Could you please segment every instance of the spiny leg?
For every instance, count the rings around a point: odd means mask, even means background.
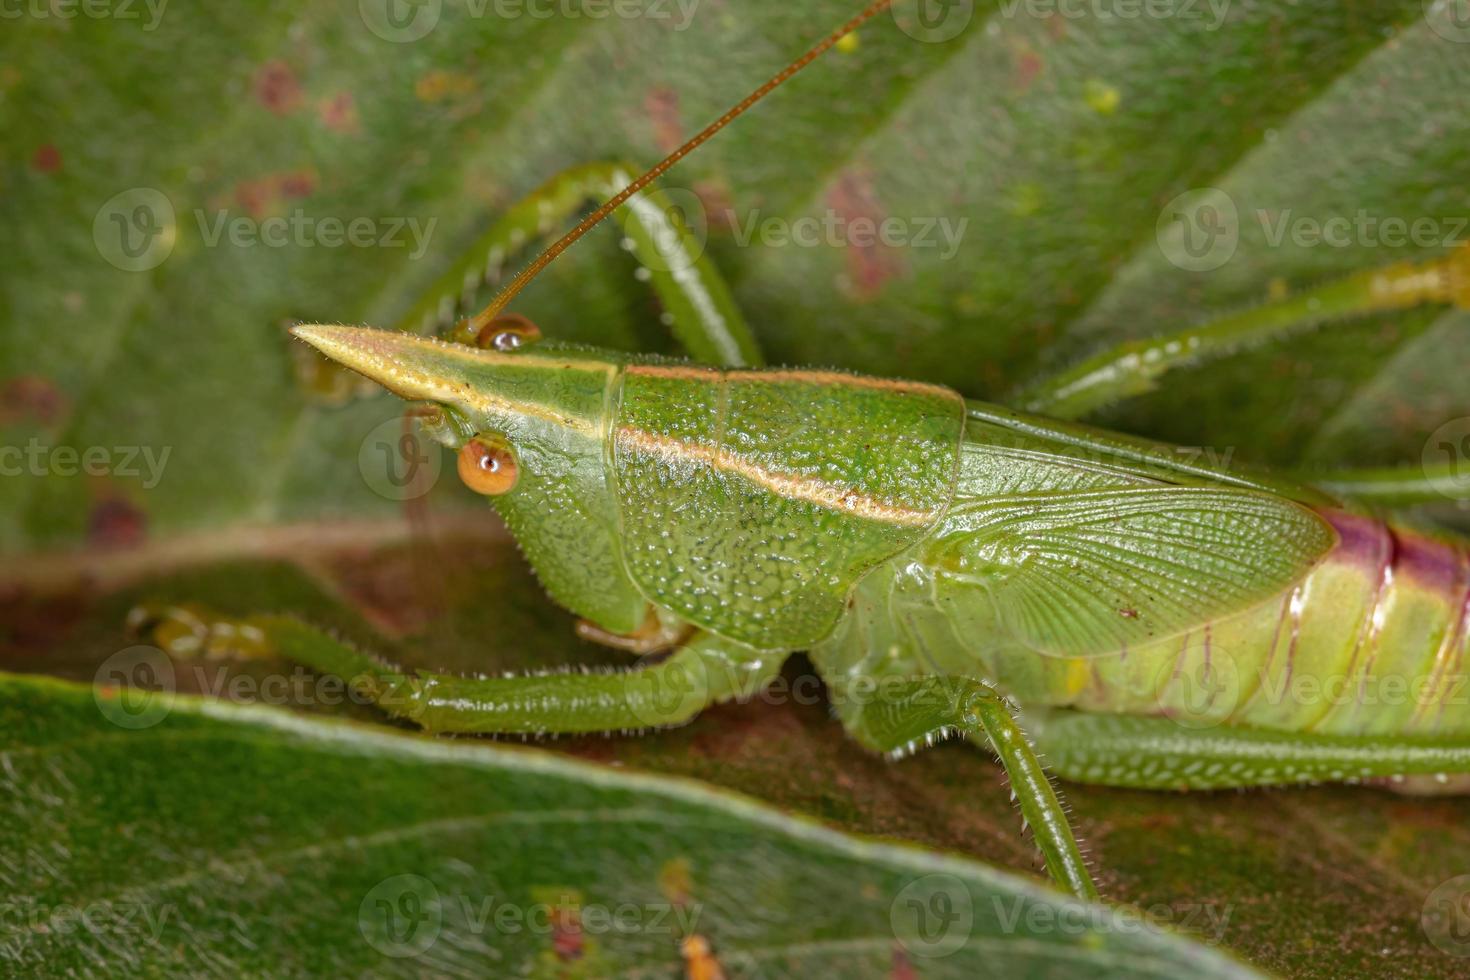
[[[1058,710],[1028,718],[1033,736],[1057,773],[1077,782],[1145,789],[1212,789],[1413,776],[1442,776],[1470,773],[1470,737],[1408,736],[1344,736],[1222,726],[1205,729],[1186,728],[1167,718],[1092,714]]]
[[[421,671],[409,672],[364,653],[321,630],[290,616],[262,615],[234,621],[189,610],[187,623],[175,607],[162,607],[134,613],[134,626],[147,626],[157,642],[198,649],[201,628],[213,635],[245,634],[252,638],[252,655],[273,652],[313,670],[342,677],[389,714],[412,721],[431,732],[545,734],[603,732],[676,726],[687,722],[712,703],[749,697],[778,672],[785,654],[763,654],[703,633],[659,663],[631,670],[604,672],[562,672],[499,677],[461,677]]]
[[[1098,893],[1078,847],[1060,798],[1003,697],[988,685],[973,679],[936,676],[893,684],[879,684],[874,701],[866,707],[852,733],[870,747],[891,753],[908,751],[952,732],[987,741],[1005,768],[1026,824],[1032,828],[1035,841],[1055,882],[1083,900],[1097,900]]]
[[[1404,262],[1359,272],[1300,293],[1194,327],[1148,339],[1125,342],[1023,388],[1005,400],[1010,406],[1062,419],[1077,419],[1108,404],[1150,392],[1160,376],[1178,367],[1215,360],[1314,328],[1326,322],[1430,303],[1450,303],[1470,309],[1470,246],[1461,246],[1446,255],[1428,262]]]
[[[624,244],[634,255],[660,301],[676,338],[694,360],[727,366],[754,366],[763,363],[758,344],[713,263],[703,253],[703,241],[689,229],[692,216],[682,212],[702,208],[696,197],[682,193],[674,194],[651,186],[628,200],[615,214],[621,219]],[[426,292],[394,326],[411,333],[448,329],[460,314],[467,313],[483,283],[497,284],[506,266],[520,251],[577,214],[589,200],[607,199],[631,183],[638,172],[624,164],[601,162],[571,168],[557,175],[505,212]],[[451,338],[464,343],[486,344],[488,325],[469,320],[459,324]]]

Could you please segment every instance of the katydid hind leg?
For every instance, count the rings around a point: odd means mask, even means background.
[[[682,347],[696,361],[730,367],[760,365],[762,358],[758,343],[734,301],[731,292],[704,249],[706,224],[701,201],[691,191],[649,185],[613,212],[621,225],[622,243],[638,263],[637,276],[652,288],[663,310],[664,320]],[[486,320],[457,318],[469,312],[483,285],[498,285],[507,266],[520,252],[575,216],[588,202],[610,198],[632,182],[638,171],[624,163],[596,162],[559,172],[506,211],[452,263],[395,324],[396,329],[412,332],[445,331],[452,340],[482,347],[531,340],[525,317],[504,312]]]
[[[1460,246],[1441,257],[1423,262],[1408,261],[1366,270],[1239,312],[1149,338],[1124,342],[1023,387],[1004,400],[1014,408],[1063,419],[1078,419],[1106,405],[1148,393],[1165,373],[1178,368],[1224,358],[1316,328],[1324,323],[1425,304],[1453,304],[1463,309],[1470,306],[1470,246]]]
[[[1191,727],[1171,718],[1092,714],[1059,710],[1028,717],[1031,732],[1057,774],[1076,782],[1144,789],[1200,790],[1325,782],[1370,781],[1393,785],[1402,779],[1450,787],[1470,772],[1470,736],[1348,736],[1227,726]]]
[[[1392,467],[1348,468],[1297,472],[1296,476],[1303,481],[1342,499],[1391,510],[1429,504],[1460,503],[1463,497],[1464,478],[1458,460],[1442,463]]]

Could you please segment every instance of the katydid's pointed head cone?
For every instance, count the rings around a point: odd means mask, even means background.
[[[610,352],[535,342],[510,350],[485,349],[394,331],[338,325],[304,324],[291,329],[292,334],[324,355],[407,400],[433,406],[418,417],[427,436],[462,454],[457,470],[471,489],[490,497],[551,595],[576,613],[615,632],[631,632],[644,620],[647,604],[628,579],[621,558],[616,501],[605,468],[605,441],[612,425],[605,415],[614,398],[625,359]],[[487,459],[496,461],[495,473],[486,472]]]
[[[593,433],[600,431],[608,386],[615,381],[622,359],[608,353],[538,343],[511,350],[485,349],[396,331],[338,325],[304,324],[291,329],[292,334],[336,362],[368,378],[406,400],[435,404],[448,412],[461,438],[446,441],[455,448],[478,432],[495,431],[514,439],[516,434]]]

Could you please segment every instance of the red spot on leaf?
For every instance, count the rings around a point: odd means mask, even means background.
[[[1016,88],[1024,93],[1042,72],[1044,68],[1044,61],[1038,52],[1028,46],[1020,48],[1016,53],[1014,77]]]
[[[43,425],[50,425],[59,419],[65,407],[64,394],[51,382],[38,376],[20,376],[7,381],[0,389],[0,423],[9,424],[26,420],[33,420]]]
[[[88,539],[91,544],[100,547],[130,547],[140,545],[146,538],[147,521],[146,514],[129,500],[115,496],[105,496],[94,505],[89,518]]]
[[[311,169],[270,174],[253,180],[242,181],[235,186],[233,193],[234,201],[243,209],[254,217],[259,218],[275,212],[284,198],[299,198],[309,196],[316,188],[318,182],[316,174]]]
[[[267,63],[258,70],[254,79],[254,89],[257,99],[270,111],[278,115],[286,115],[298,108],[302,100],[301,86],[293,70],[284,61],[276,60]]]
[[[684,142],[683,129],[679,113],[679,96],[676,90],[666,87],[654,87],[645,96],[644,105],[652,123],[654,139],[661,152],[667,154],[678,148]]]
[[[58,171],[62,164],[62,158],[59,149],[53,144],[48,143],[41,146],[36,150],[32,160],[32,165],[35,170],[42,173],[53,173]]]
[[[466,98],[473,95],[476,89],[475,77],[464,73],[436,69],[427,73],[415,82],[415,95],[422,101],[430,103]]]
[[[359,129],[359,120],[354,98],[349,92],[341,92],[323,99],[318,105],[318,114],[323,124],[332,131],[342,133],[356,133]]]
[[[554,908],[551,918],[553,951],[558,958],[564,962],[580,959],[584,954],[584,943],[579,913],[575,908]]]
[[[279,189],[281,194],[287,197],[297,198],[308,196],[316,189],[316,175],[310,171],[299,171],[292,173],[282,174],[279,178]]]
[[[846,257],[847,272],[851,288],[859,298],[871,298],[881,291],[884,285],[902,271],[902,263],[894,249],[882,241],[880,234],[884,226],[885,216],[869,179],[848,171],[840,177],[828,194],[828,205],[833,210],[834,226]]]
[[[734,205],[728,186],[722,183],[710,181],[699,181],[691,188],[703,206],[709,227],[713,229],[731,230],[735,228],[737,223],[734,213]]]
[[[918,975],[905,950],[900,947],[894,947],[892,953],[890,976],[890,980],[917,980]]]

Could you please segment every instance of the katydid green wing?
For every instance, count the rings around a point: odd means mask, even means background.
[[[1299,581],[1334,545],[1337,535],[1319,515],[1291,501],[1258,492],[1204,487],[1145,487],[1061,494],[1028,494],[956,506],[971,513],[965,531],[945,536],[942,552],[959,561],[942,563],[985,586],[993,602],[998,627],[1016,641],[1048,655],[1096,657],[1167,637],[1250,607],[1278,595]]]

